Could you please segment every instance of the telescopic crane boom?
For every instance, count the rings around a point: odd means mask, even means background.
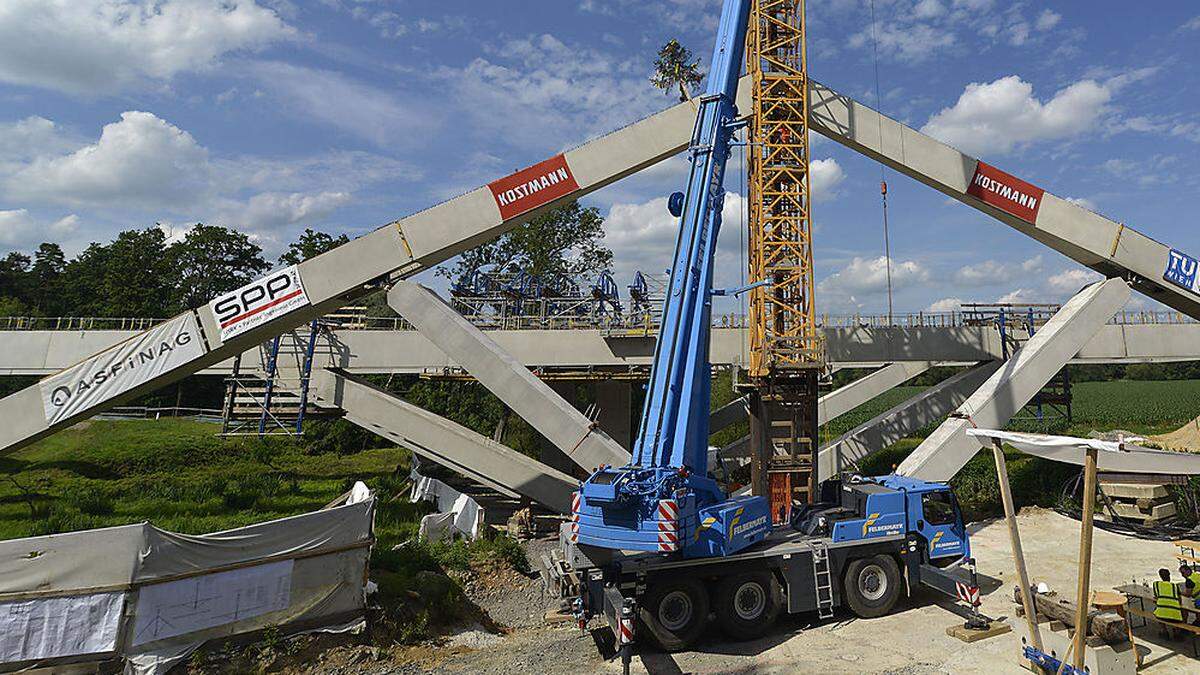
[[[618,468],[601,468],[584,483],[572,514],[578,543],[620,550],[665,551],[683,550],[685,555],[725,555],[762,539],[770,530],[766,500],[758,496],[729,500],[714,480],[706,477],[711,373],[709,358],[711,304],[714,256],[724,197],[723,180],[734,131],[741,127],[735,103],[751,0],[725,0],[706,90],[701,99],[689,151],[691,168],[685,192],[672,194],[668,206],[680,223],[659,339],[656,346],[639,433],[630,465]]]

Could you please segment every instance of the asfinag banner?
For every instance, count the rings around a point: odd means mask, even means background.
[[[167,372],[202,356],[205,352],[201,339],[199,326],[193,313],[189,312],[159,325],[39,382],[47,423],[53,424],[126,392]]]

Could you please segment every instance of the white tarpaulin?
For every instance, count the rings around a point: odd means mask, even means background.
[[[110,348],[82,362],[44,379],[39,383],[47,423],[52,424],[128,391],[184,364],[203,356],[205,352],[200,336],[199,327],[194,314],[189,312],[152,328]]]
[[[473,498],[456,490],[442,481],[419,474],[414,467],[410,477],[414,480],[410,498],[411,502],[430,501],[435,503],[439,513],[429,515],[422,519],[420,535],[433,539],[442,539],[451,529],[472,539],[477,537],[483,524],[483,510]]]
[[[211,534],[191,535],[170,532],[145,524],[0,542],[0,668],[56,665],[64,657],[100,659],[123,656],[129,673],[162,673],[205,642],[277,626],[284,632],[353,629],[362,625],[366,602],[364,583],[373,534],[374,495],[360,483],[329,507],[315,512]]]
[[[1124,442],[984,429],[969,429],[965,432],[986,442],[996,440],[1011,446],[1024,453],[1060,462],[1083,466],[1087,448],[1097,449],[1097,468],[1101,471],[1166,474],[1200,475],[1200,455],[1150,449]]]

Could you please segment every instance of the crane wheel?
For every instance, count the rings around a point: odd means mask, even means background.
[[[749,640],[762,637],[774,623],[782,607],[782,591],[779,584],[769,571],[737,573],[722,580],[715,591],[713,602],[717,620],[726,635],[737,640]]]
[[[856,615],[862,618],[873,618],[885,615],[891,611],[900,596],[902,582],[898,565],[893,557],[886,555],[877,555],[872,557],[852,560],[847,564],[843,579],[844,596],[847,604]]]
[[[660,648],[669,652],[684,650],[694,644],[706,627],[709,611],[709,599],[707,591],[699,581],[694,579],[672,579],[661,577],[648,583],[649,591],[639,605],[639,617],[643,628]]]

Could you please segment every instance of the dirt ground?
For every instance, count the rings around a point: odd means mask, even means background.
[[[1020,642],[1018,631],[968,645],[946,635],[944,629],[962,621],[938,595],[926,591],[905,602],[888,617],[864,621],[844,614],[817,624],[814,616],[784,617],[769,637],[749,643],[728,643],[715,634],[706,639],[702,650],[671,655],[647,654],[636,657],[632,670],[639,673],[1026,673],[1016,665]],[[426,647],[393,654],[389,664],[376,664],[368,673],[541,673],[620,672],[619,662],[603,662],[591,638],[569,625],[547,625],[535,619],[526,593],[536,593],[536,584],[476,600],[488,613],[518,625],[502,638],[477,647]],[[1049,510],[1026,509],[1018,516],[1031,576],[1070,598],[1075,593],[1079,523]],[[1093,588],[1102,589],[1150,578],[1161,567],[1175,568],[1174,548],[1169,542],[1149,542],[1097,530],[1094,543]],[[980,572],[994,579],[981,607],[986,614],[1019,624],[1010,592],[1016,578],[1004,522],[989,521],[972,525],[972,544]],[[1135,639],[1150,650],[1141,673],[1152,675],[1200,671],[1189,643],[1168,643],[1145,629],[1135,629]],[[523,596],[514,606],[514,594]]]

